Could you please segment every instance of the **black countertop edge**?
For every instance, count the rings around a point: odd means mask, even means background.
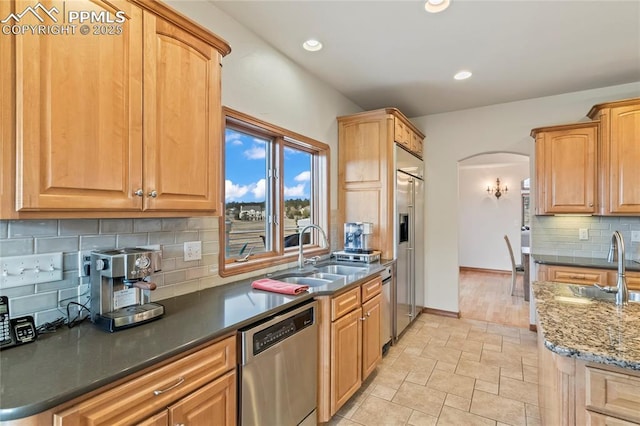
[[[20,419],[38,414],[162,362],[206,343],[213,342],[272,315],[319,296],[337,295],[363,283],[379,273],[394,261],[386,259],[385,263],[356,264],[368,268],[366,272],[350,275],[346,284],[315,287],[302,294],[294,296],[251,289],[251,283],[263,275],[158,301],[166,307],[164,317],[152,322],[113,333],[104,332],[87,321],[72,329],[62,328],[54,333],[42,335],[33,343],[9,349],[0,353],[0,422]],[[298,271],[293,268],[269,274],[275,278],[284,273]],[[226,308],[231,308],[230,317],[226,318]],[[331,262],[348,265],[357,265],[345,262]]]
[[[617,262],[610,263],[604,258],[597,258],[579,257],[565,256],[549,255],[533,254],[530,256],[534,259],[535,263],[562,266],[569,266],[593,268],[617,270]],[[632,260],[625,260],[625,269],[631,271],[640,271],[640,263]]]

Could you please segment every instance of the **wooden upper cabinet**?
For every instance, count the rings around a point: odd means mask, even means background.
[[[218,199],[219,185],[217,162],[221,157],[220,53],[211,45],[149,12],[144,12],[144,47],[145,53],[144,70],[144,189],[147,209],[178,210],[207,210],[219,213],[221,206]]]
[[[11,113],[3,114],[3,122],[13,123],[11,132],[3,130],[3,152],[15,159],[15,163],[3,162],[0,219],[46,217],[46,212],[55,212],[56,217],[113,216],[144,216],[143,212],[162,212],[165,216],[182,212],[218,214],[222,205],[219,172],[222,133],[220,71],[221,57],[230,52],[229,46],[210,32],[158,1],[124,0],[42,0],[42,5],[48,9],[93,11],[95,16],[114,16],[121,11],[127,16],[123,24],[111,24],[121,34],[81,34],[77,28],[74,34],[42,35],[22,34],[2,37],[2,57],[14,62],[10,72],[2,76],[2,93],[12,95]],[[22,11],[33,4],[25,0],[16,0],[12,11]],[[27,24],[36,17],[29,13],[20,21]],[[15,139],[15,148],[8,150],[5,145]]]
[[[416,156],[422,157],[422,142],[425,136],[395,107],[377,110],[364,112],[338,118],[339,158],[338,184],[340,221],[345,222],[361,221],[373,223],[373,234],[370,239],[371,245],[382,252],[381,256],[385,258],[393,258],[394,208],[394,187],[395,183],[394,152],[396,144]]]
[[[640,213],[640,153],[640,98],[636,98],[594,106],[587,116],[600,121],[599,146],[601,181],[601,215],[636,215]]]
[[[89,11],[115,13],[118,9],[126,12],[126,22],[122,25],[123,33],[117,36],[82,34],[78,31],[72,35],[36,35],[26,34],[15,36],[16,102],[16,210],[53,210],[140,209],[143,201],[132,194],[131,188],[142,187],[142,10],[124,1],[97,1],[80,3],[82,8]],[[43,1],[47,9],[54,7],[63,11],[63,1]],[[33,3],[26,1],[17,1],[15,10],[22,10]],[[26,19],[35,19],[30,14]]]
[[[536,187],[538,192],[537,203],[537,214],[574,213],[592,214],[596,212],[597,187],[596,182],[596,155],[597,131],[598,121],[533,129],[531,134],[536,140]]]

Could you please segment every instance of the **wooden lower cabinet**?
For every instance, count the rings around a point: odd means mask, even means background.
[[[546,348],[544,344],[544,331],[538,321],[538,392],[541,423],[549,426],[580,425],[640,425],[640,372],[602,364],[589,363],[575,358],[562,356]]]
[[[318,419],[320,423],[327,422],[360,388],[363,382],[375,369],[382,358],[382,348],[380,335],[381,325],[381,277],[376,277],[358,287],[334,297],[324,296],[318,298],[319,310],[320,339],[318,401]]]
[[[566,283],[585,285],[592,285],[597,282],[600,285],[617,286],[617,270],[578,267],[555,265],[544,265],[539,265],[538,272],[538,281],[556,281]],[[625,274],[628,290],[640,291],[640,272],[634,271],[626,271]]]
[[[213,424],[235,425],[237,405],[236,378],[236,340],[235,335],[205,347],[94,396],[71,405],[54,413],[53,418],[53,426],[100,425],[108,426],[140,424],[148,426],[155,425],[182,424],[207,426]]]
[[[237,377],[235,371],[231,371],[222,377],[218,379],[179,401],[179,402],[169,407],[168,411],[169,415],[169,425],[175,425],[182,424],[192,426],[229,425],[234,425],[236,422],[236,381]]]
[[[362,359],[361,352],[362,330],[362,309],[359,308],[339,319],[331,324],[331,409],[332,415],[359,389],[362,383]]]
[[[375,369],[382,357],[381,347],[382,347],[380,330],[382,318],[381,313],[381,307],[382,295],[380,294],[363,304],[362,309],[363,318],[366,318],[363,322],[362,341],[362,372],[363,378],[368,377]]]
[[[538,273],[538,278],[542,281],[556,281],[565,283],[569,283],[585,285],[592,285],[595,283],[602,285],[606,285],[608,281],[608,271],[606,270],[591,268],[565,266],[545,265],[540,265]]]
[[[626,278],[627,286],[629,290],[635,290],[640,291],[640,272],[635,272],[631,271],[633,272],[626,272],[625,276]],[[613,281],[615,285],[615,277]]]

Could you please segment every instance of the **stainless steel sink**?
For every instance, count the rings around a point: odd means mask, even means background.
[[[313,273],[307,277],[316,278],[329,280],[332,282],[340,281],[343,283],[347,282],[346,281],[346,276],[344,275],[332,274],[321,272],[317,273]]]
[[[310,287],[317,287],[329,284],[333,282],[333,280],[326,279],[313,277],[309,276],[291,276],[289,277],[283,277],[277,278],[278,281],[309,286]],[[345,277],[340,277],[343,279]]]
[[[357,273],[367,271],[367,267],[359,267],[343,265],[327,265],[316,268],[319,272],[329,273],[327,274],[350,275]]]
[[[615,293],[608,293],[601,290],[593,286],[569,285],[569,287],[574,297],[578,297],[610,301],[615,302]],[[636,291],[629,291],[629,302],[640,302],[640,292]]]

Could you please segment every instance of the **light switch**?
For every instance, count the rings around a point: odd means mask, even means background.
[[[8,257],[0,258],[0,289],[4,289],[19,286],[62,280],[63,276],[63,252],[53,253]]]
[[[588,240],[589,238],[588,232],[588,228],[580,228],[579,231],[579,240]]]

